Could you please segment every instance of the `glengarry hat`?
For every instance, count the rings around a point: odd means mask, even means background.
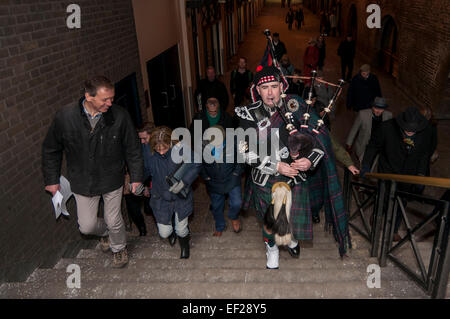
[[[403,112],[396,117],[396,121],[399,126],[405,131],[410,132],[417,132],[421,131],[426,128],[428,124],[427,120],[420,112],[416,107],[409,107]]]
[[[254,77],[253,83],[256,87],[264,83],[266,83],[276,81],[280,82],[281,80],[281,74],[279,70],[274,66],[265,66],[257,71]]]
[[[381,97],[376,97],[372,103],[371,106],[376,108],[385,109],[388,107],[388,104],[387,104],[385,99]]]

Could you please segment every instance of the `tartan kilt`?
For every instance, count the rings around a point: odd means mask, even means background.
[[[290,215],[290,222],[292,234],[296,240],[313,240],[312,216],[311,209],[309,202],[308,182],[304,182],[294,186],[291,190],[292,192],[292,205]],[[287,182],[290,178],[281,175],[277,176],[270,176],[265,186],[261,186],[254,184],[250,175],[247,181],[243,202],[243,209],[246,210],[252,208],[256,210],[258,218],[262,220],[270,205],[272,200],[272,186],[278,182]]]

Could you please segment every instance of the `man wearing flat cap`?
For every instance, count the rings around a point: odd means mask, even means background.
[[[385,99],[377,96],[372,103],[370,109],[366,109],[359,111],[347,138],[346,145],[348,152],[354,146],[355,153],[361,164],[366,147],[372,135],[379,127],[381,123],[392,118],[392,113],[386,110],[388,106]]]
[[[432,133],[431,127],[426,119],[416,107],[409,107],[395,118],[386,121],[382,123],[376,133],[372,136],[364,154],[361,173],[362,176],[369,171],[372,163],[377,154],[379,154],[378,172],[383,173],[425,176],[427,171],[427,162],[432,153],[431,149]],[[423,186],[419,187],[412,184],[398,183],[398,190],[417,193],[423,191]],[[394,232],[394,240],[399,240],[398,229],[402,218],[398,217]]]
[[[370,65],[365,64],[360,67],[359,73],[353,77],[350,83],[347,93],[347,108],[357,112],[360,110],[365,109],[371,108],[371,103],[376,97],[380,97],[382,96],[380,84],[376,75],[372,74],[370,70]]]
[[[291,141],[292,131],[288,130],[281,114],[291,113],[296,123],[300,122],[306,110],[306,105],[303,99],[296,95],[287,95],[285,106],[281,95],[284,91],[283,80],[278,69],[272,66],[258,67],[251,90],[253,103],[247,106],[236,107],[235,111],[240,121],[240,125],[244,130],[256,132],[256,145],[252,145],[252,139],[247,137],[238,141],[239,151],[245,162],[251,166],[251,173],[244,192],[243,209],[253,208],[264,222],[263,237],[266,245],[267,269],[277,269],[279,257],[278,245],[285,245],[290,255],[295,258],[299,258],[300,252],[298,240],[313,240],[312,217],[312,206],[323,205],[327,216],[326,220],[334,229],[335,237],[339,244],[339,252],[344,256],[348,240],[348,231],[346,215],[343,211],[343,201],[337,176],[328,130],[323,126],[316,135],[312,130],[319,119],[314,112],[310,112],[310,127],[302,128],[297,124],[298,133],[311,142],[311,147],[306,151],[294,155]],[[271,227],[268,216],[271,209],[274,215],[281,216],[277,211],[277,203],[272,206],[274,193],[288,189],[288,194],[283,204],[278,205],[278,212],[284,209],[289,223],[289,241],[280,244],[275,227]],[[303,179],[295,178],[303,175]],[[277,189],[277,185],[284,185]]]

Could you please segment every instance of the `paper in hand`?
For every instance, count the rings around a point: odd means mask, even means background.
[[[67,201],[73,194],[71,190],[69,181],[63,176],[60,176],[60,190],[56,192],[52,199],[52,201],[54,206],[56,219],[62,214],[66,216],[70,216],[67,210],[66,203]]]
[[[62,212],[61,205],[63,200],[63,196],[58,190],[52,198],[52,201],[55,211],[56,220],[61,214]]]

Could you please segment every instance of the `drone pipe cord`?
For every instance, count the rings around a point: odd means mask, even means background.
[[[336,102],[340,94],[344,80],[340,79],[339,84],[336,89],[332,97],[329,102],[328,106],[324,109],[325,112],[321,118],[317,122],[317,124],[313,131],[318,134],[320,129],[324,124],[324,119],[327,114],[330,113]]]
[[[301,76],[289,75],[284,76],[287,78],[295,79],[293,78],[304,80],[309,80],[313,78],[309,76]],[[315,81],[330,85],[331,86],[337,87],[341,86],[339,84],[335,84],[324,80],[319,78],[316,78]]]
[[[283,88],[281,96],[283,110],[274,103],[273,99],[272,98],[272,102],[280,116],[286,125],[286,129],[287,129],[290,135],[291,135],[297,132],[297,128],[295,127],[294,122],[292,117],[289,117],[289,119],[286,117],[287,113],[285,113],[287,109],[285,99],[286,95],[284,92],[285,88]],[[286,77],[284,76],[283,71],[280,67],[278,62],[274,54],[275,50],[270,32],[267,28],[264,32],[269,43],[269,47],[271,56],[272,57],[272,61],[275,66],[280,72],[282,77]]]

